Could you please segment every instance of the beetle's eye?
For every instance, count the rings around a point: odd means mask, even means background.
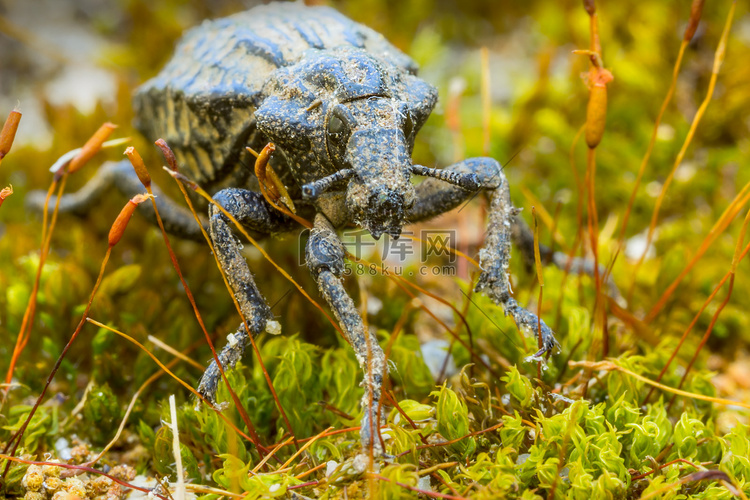
[[[344,124],[342,120],[337,116],[333,115],[329,121],[328,128],[328,133],[333,135],[336,134],[340,134],[344,129]]]
[[[328,119],[327,128],[327,146],[330,157],[334,164],[339,168],[343,168],[345,163],[344,159],[347,145],[351,131],[351,124],[355,121],[346,107],[338,104],[333,110]]]
[[[328,121],[327,132],[329,140],[340,145],[345,145],[350,131],[349,125],[349,121],[344,109],[340,106],[337,106],[333,111]]]
[[[412,118],[411,113],[407,112],[406,117],[404,121],[403,129],[404,137],[408,140],[410,139],[414,130],[414,123]]]

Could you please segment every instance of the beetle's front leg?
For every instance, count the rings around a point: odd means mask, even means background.
[[[255,336],[268,329],[278,329],[270,308],[257,287],[252,274],[240,250],[240,246],[230,227],[228,218],[212,204],[209,214],[210,235],[213,243],[215,253],[250,330],[251,335]],[[253,231],[268,234],[285,227],[289,223],[289,219],[270,208],[259,193],[240,189],[224,189],[213,198],[244,226]],[[242,356],[250,337],[243,323],[235,334],[230,335],[229,342],[218,355],[224,369],[232,369]],[[214,404],[216,391],[221,377],[219,369],[214,359],[205,371],[197,391]]]
[[[481,189],[490,191],[499,188],[502,174],[502,169],[498,162],[490,157],[471,158],[445,168],[443,171],[454,172],[465,176],[471,174],[480,187],[473,189],[463,189],[456,185],[432,177],[425,180],[416,187],[418,202],[410,209],[407,217],[410,222],[416,222],[434,217],[452,209],[477,195]],[[546,245],[539,243],[540,256],[543,264],[551,263],[561,269],[566,269],[575,274],[585,274],[595,277],[594,261],[588,258],[570,257],[564,252],[554,251]],[[532,269],[534,265],[534,239],[532,231],[522,217],[514,210],[511,220],[511,239],[521,253],[528,268]],[[623,299],[610,274],[606,282],[610,296],[623,304]],[[599,264],[599,276],[608,276],[606,267]],[[419,166],[414,173],[418,175],[427,170],[434,170]]]
[[[501,306],[507,315],[511,316],[523,334],[538,336],[542,339],[542,348],[538,354],[540,355],[558,346],[552,330],[534,314],[519,305],[513,297],[507,272],[511,251],[512,228],[516,223],[517,210],[512,206],[507,180],[498,162],[491,158],[470,158],[445,169],[464,174],[474,174],[481,187],[492,195],[489,216],[489,225],[484,247],[480,253],[480,266],[482,271],[475,290],[485,290],[495,303]],[[417,202],[407,214],[410,222],[427,219],[448,211],[473,197],[476,193],[434,178],[428,178],[417,186]],[[528,247],[533,253],[533,245]]]
[[[371,445],[375,456],[381,455],[383,451],[379,436],[379,422],[377,417],[382,385],[386,367],[384,354],[374,335],[368,332],[354,303],[345,290],[341,277],[344,271],[344,261],[345,251],[343,245],[331,224],[322,214],[318,213],[307,244],[306,253],[307,266],[315,279],[321,294],[326,300],[333,311],[348,341],[354,349],[358,361],[364,372],[364,382],[365,392],[362,402],[364,413],[361,423],[360,437],[363,450],[368,450]]]
[[[507,180],[503,173],[499,171],[499,183],[491,192],[490,198],[489,221],[485,242],[479,256],[481,272],[475,290],[479,291],[484,290],[495,303],[502,306],[506,314],[511,316],[518,327],[524,334],[537,337],[540,341],[541,348],[537,354],[538,356],[559,347],[552,330],[536,315],[519,305],[512,296],[510,282],[508,278],[508,270],[511,251],[511,235],[513,219],[519,211],[512,206]]]

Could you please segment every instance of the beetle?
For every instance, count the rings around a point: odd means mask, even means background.
[[[269,140],[278,147],[270,165],[287,189],[299,215],[314,221],[306,246],[306,263],[321,293],[333,311],[365,374],[364,413],[360,435],[362,448],[384,453],[379,439],[374,439],[383,378],[386,374],[385,357],[376,339],[365,327],[355,305],[343,286],[345,248],[336,230],[354,222],[378,239],[383,233],[398,239],[405,224],[425,220],[451,210],[481,191],[490,199],[486,243],[479,256],[481,272],[476,286],[503,308],[523,333],[540,338],[540,356],[559,347],[551,328],[513,299],[507,272],[513,238],[527,256],[533,254],[533,237],[511,202],[508,183],[498,161],[487,157],[467,159],[439,170],[411,163],[415,137],[437,102],[437,89],[417,76],[417,65],[381,35],[327,7],[308,7],[296,2],[264,5],[225,18],[208,21],[184,34],[173,56],[160,73],[137,89],[134,96],[135,124],[149,139],[164,138],[169,143],[183,172],[213,194],[216,201],[255,236],[286,232],[298,227],[294,219],[274,208],[261,194],[259,180],[244,166],[251,160],[245,146],[260,150]],[[218,356],[224,368],[231,369],[241,357],[250,337],[278,327],[234,236],[227,217],[214,206],[209,206],[208,228],[215,250],[251,332],[242,325]],[[84,212],[112,184],[129,196],[141,191],[141,185],[127,161],[104,164],[84,188],[61,199],[60,211]],[[201,230],[187,211],[163,195],[156,197],[167,231],[187,238],[198,238]],[[214,403],[220,371],[213,360],[200,381],[199,392]],[[543,249],[544,258],[563,265],[568,257]],[[578,258],[572,268],[587,268]],[[413,185],[413,176],[427,177]],[[41,204],[31,196],[31,205]]]

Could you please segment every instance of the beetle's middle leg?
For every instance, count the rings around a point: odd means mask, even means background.
[[[318,213],[307,244],[306,253],[307,266],[315,279],[321,294],[326,300],[333,311],[347,339],[353,348],[358,361],[364,372],[364,381],[365,393],[361,403],[364,410],[364,415],[361,422],[360,438],[363,450],[368,450],[371,445],[375,456],[381,455],[383,451],[379,436],[379,422],[377,417],[383,380],[386,370],[385,356],[375,336],[367,330],[353,301],[347,293],[343,285],[341,276],[343,275],[345,250],[343,245],[330,222],[322,214]]]
[[[256,336],[270,327],[276,328],[271,310],[258,288],[246,261],[240,251],[239,241],[232,232],[229,219],[215,206],[211,205],[209,209],[209,227],[215,253],[250,330],[251,335]],[[267,234],[283,231],[296,223],[269,206],[260,193],[242,189],[231,188],[220,191],[213,199],[236,219],[240,224],[252,231]],[[244,322],[218,355],[225,370],[233,368],[242,355],[249,339]],[[221,375],[214,359],[205,372],[199,384],[198,391],[211,402],[215,402],[215,395]]]
[[[58,207],[61,213],[71,213],[83,216],[90,212],[95,207],[97,202],[114,188],[130,199],[137,194],[143,193],[145,190],[128,159],[117,162],[106,162],[99,168],[94,176],[78,192],[63,194]],[[203,237],[199,226],[188,209],[179,204],[164,194],[154,182],[152,186],[156,203],[166,231],[171,234],[184,238],[201,241]],[[26,207],[36,212],[43,212],[46,195],[45,191],[30,191],[26,198]],[[149,220],[156,225],[156,216],[151,203],[143,203],[138,206],[138,210]],[[52,214],[57,201],[56,196],[51,196],[47,211]]]

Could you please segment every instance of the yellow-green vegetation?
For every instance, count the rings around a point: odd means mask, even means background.
[[[629,202],[675,67],[690,13],[689,1],[601,2],[596,6],[599,47],[591,43],[591,17],[580,1],[475,2],[342,0],[330,2],[346,15],[377,30],[419,62],[422,77],[439,88],[441,103],[418,137],[414,163],[440,166],[485,153],[504,163],[514,200],[532,227],[531,206],[538,217],[540,241],[608,265],[625,300],[611,300],[606,286],[551,266],[544,267],[541,302],[536,272],[515,253],[510,268],[516,299],[541,315],[556,332],[562,348],[541,366],[528,358],[538,350],[487,297],[470,292],[477,269],[468,261],[459,264],[460,276],[422,276],[419,262],[408,263],[400,274],[441,300],[375,272],[346,280],[390,360],[390,390],[382,409],[386,457],[361,461],[358,432],[361,372],[352,351],[331,323],[248,244],[247,255],[260,287],[282,326],[282,334],[257,338],[260,355],[291,426],[282,418],[257,357],[250,351],[228,379],[266,451],[245,437],[249,432],[225,385],[219,387],[220,413],[199,404],[177,378],[194,388],[211,355],[158,230],[136,214],[113,252],[88,316],[145,345],[145,350],[109,329],[84,324],[21,440],[12,463],[0,458],[0,473],[8,466],[0,496],[33,498],[122,497],[126,490],[95,471],[108,471],[118,482],[147,484],[164,497],[178,482],[168,395],[176,394],[181,465],[189,492],[208,497],[287,498],[413,498],[746,498],[750,493],[750,331],[748,261],[739,259],[749,237],[741,231],[748,206],[750,143],[750,16],[746,2],[737,2],[713,94],[702,112],[732,1],[707,2],[695,33],[685,46],[673,97],[665,110],[629,214]],[[112,195],[83,217],[60,214],[41,275],[34,320],[24,350],[13,356],[40,263],[42,218],[24,207],[26,193],[50,186],[49,167],[64,153],[80,146],[106,121],[119,125],[113,137],[131,137],[157,183],[182,200],[157,150],[131,127],[130,91],[164,65],[180,32],[202,20],[241,10],[241,2],[120,1],[106,7],[68,5],[71,31],[83,28],[106,43],[86,57],[111,79],[111,92],[90,109],[64,101],[49,83],[62,70],[74,76],[81,58],[50,42],[42,28],[7,15],[0,24],[1,73],[3,117],[23,95],[34,102],[21,120],[16,143],[0,165],[0,188],[13,184],[0,209],[0,377],[15,363],[0,409],[0,444],[3,449],[25,421],[60,353],[81,320],[107,248],[109,229],[126,200]],[[171,239],[209,334],[220,347],[240,321],[206,245]],[[465,253],[474,258],[482,241],[482,201],[479,196],[465,210],[439,218],[432,227],[457,227]],[[300,265],[298,237],[264,241],[267,252],[321,303],[306,268]],[[457,368],[436,380],[419,345],[444,338]],[[104,150],[66,183],[67,192],[79,189],[101,161],[121,158],[124,146]],[[607,96],[605,133],[581,131],[587,118],[601,126],[601,88]],[[77,478],[59,464],[28,465],[31,460],[89,467]],[[127,413],[123,432],[97,463],[89,463],[116,435]],[[653,246],[640,264],[653,217]],[[170,366],[169,377],[146,351]],[[163,344],[185,353],[187,360],[176,358]],[[479,47],[488,47],[484,68]],[[482,98],[482,79],[491,85]]]

